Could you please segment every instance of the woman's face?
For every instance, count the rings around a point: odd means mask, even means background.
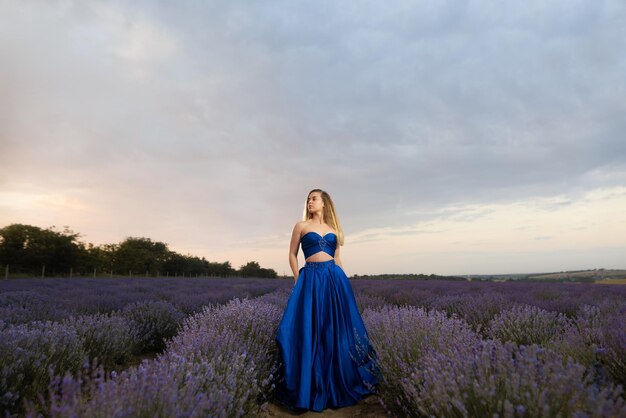
[[[308,196],[307,203],[307,209],[309,213],[317,212],[321,211],[324,206],[324,203],[322,199],[321,192],[313,192]]]

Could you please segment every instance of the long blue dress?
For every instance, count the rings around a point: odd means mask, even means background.
[[[300,269],[297,281],[289,297],[276,337],[281,362],[276,387],[276,400],[292,408],[319,411],[331,407],[340,407],[352,405],[373,392],[373,388],[377,383],[376,353],[370,343],[369,338],[358,309],[350,282],[343,270],[332,259],[324,262],[308,262]],[[324,251],[334,257],[338,239],[333,232],[322,236],[315,232],[310,232],[301,237],[301,243],[305,258],[320,251]]]

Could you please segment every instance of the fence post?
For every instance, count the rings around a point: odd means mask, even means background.
[[[147,279],[148,275],[148,270],[146,270],[145,278],[146,277]]]
[[[71,266],[70,271],[70,280],[72,278],[73,274],[73,269]]]
[[[42,276],[40,277],[44,278],[45,272],[45,265],[43,265],[42,268]]]
[[[94,268],[93,278],[97,277],[96,276],[96,269]]]
[[[129,270],[129,277],[132,278],[132,270]]]
[[[7,264],[5,268],[5,279],[8,279],[9,269],[9,265]]]
[[[113,270],[110,270],[110,278],[112,278],[113,272]]]

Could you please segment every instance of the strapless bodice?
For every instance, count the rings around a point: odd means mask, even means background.
[[[314,254],[323,251],[333,257],[337,246],[337,238],[335,234],[331,232],[328,233],[323,236],[316,232],[312,231],[305,234],[301,238],[301,244],[305,259]]]

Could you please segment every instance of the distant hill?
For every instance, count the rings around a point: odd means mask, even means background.
[[[552,272],[541,272],[531,273],[509,274],[477,275],[468,275],[467,277],[473,280],[511,281],[523,281],[570,282],[592,282],[621,279],[626,281],[626,270],[622,269],[607,269],[602,268],[598,269],[594,269],[570,271]]]
[[[564,282],[590,282],[624,280],[626,283],[626,269],[601,269],[594,269],[570,271],[552,272],[519,273],[503,274],[474,274],[451,276],[444,276],[432,274],[428,275],[424,274],[389,274],[367,275],[354,275],[350,278],[367,279],[389,279],[396,280],[400,279],[409,280],[445,280],[468,281],[529,281]]]
[[[529,276],[528,279],[547,280],[576,279],[591,279],[595,280],[614,279],[621,279],[626,278],[626,270],[622,269],[605,269],[601,268],[599,269],[594,269],[575,271],[570,271],[540,274]]]

